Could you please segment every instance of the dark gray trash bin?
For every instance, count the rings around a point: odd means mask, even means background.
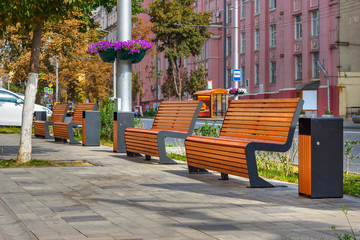
[[[299,194],[302,195],[309,196],[312,198],[339,198],[343,197],[343,118],[299,118]]]
[[[85,146],[100,146],[100,112],[98,111],[83,111],[82,133],[82,145]]]
[[[46,111],[35,111],[34,114],[36,120],[40,121],[44,121],[48,120],[46,118]]]

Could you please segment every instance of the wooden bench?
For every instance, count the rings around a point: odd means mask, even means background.
[[[73,130],[74,127],[80,127],[82,126],[83,118],[83,111],[94,111],[96,108],[96,103],[78,103],[74,112],[74,114],[71,122],[55,122],[53,125],[53,129],[54,133],[55,141],[62,141],[67,142],[67,138],[68,139],[70,140],[70,144],[78,144],[82,143],[74,139]]]
[[[209,170],[217,171],[221,173],[221,179],[228,180],[228,174],[249,178],[250,183],[250,187],[273,187],[273,185],[258,176],[256,160],[256,151],[260,150],[267,151],[285,152],[290,149],[298,119],[303,105],[303,100],[297,99],[259,99],[255,100],[233,100],[225,116],[219,138],[215,138],[198,136],[189,136],[185,141],[187,159],[189,172],[194,173]]]
[[[166,156],[165,138],[168,137],[184,139],[192,134],[196,121],[202,105],[202,101],[192,101],[172,102],[162,102],[160,106],[153,124],[152,129],[127,128],[125,131],[126,150],[129,156],[133,156],[137,153],[144,154],[146,159],[150,160],[152,155],[159,157],[161,163],[169,164],[172,163],[177,163]]]
[[[34,135],[37,137],[42,137],[48,139],[53,139],[53,136],[50,135],[49,130],[49,126],[53,125],[55,121],[56,122],[64,122],[67,110],[68,110],[68,104],[58,104],[54,107],[50,121],[45,121],[35,120],[34,123]]]

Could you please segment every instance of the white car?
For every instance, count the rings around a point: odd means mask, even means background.
[[[22,124],[22,114],[24,99],[20,94],[17,94],[3,88],[0,88],[0,125],[7,126],[21,126]],[[37,104],[35,104],[34,111],[46,111],[47,117],[49,117],[52,115],[52,111],[50,109]]]

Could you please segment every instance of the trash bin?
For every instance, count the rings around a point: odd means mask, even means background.
[[[339,198],[343,197],[343,118],[299,118],[299,194],[311,197],[312,198]]]
[[[126,128],[133,127],[134,127],[134,113],[132,112],[114,112],[113,120],[113,152],[122,153],[126,153],[125,135],[124,137],[124,135]]]
[[[82,133],[82,145],[85,146],[100,146],[100,112],[98,111],[83,111]]]
[[[46,111],[35,111],[34,114],[35,120],[42,121],[46,121]]]

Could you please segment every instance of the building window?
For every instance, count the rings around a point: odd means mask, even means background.
[[[231,4],[228,4],[226,7],[226,9],[227,13],[226,11],[227,16],[226,23],[231,23],[232,21],[232,17]]]
[[[311,12],[311,36],[318,36],[319,34],[319,11],[315,11]]]
[[[297,15],[299,16],[295,16],[295,40],[301,40],[302,38],[302,19],[301,15]]]
[[[226,42],[226,56],[231,56],[231,43],[232,45],[231,41],[231,37],[227,37]]]
[[[260,0],[254,0],[254,13],[255,15],[260,13]]]
[[[232,82],[232,71],[231,69],[227,69],[226,74],[227,77],[226,88],[230,88],[232,85],[231,86]]]
[[[269,0],[269,8],[270,10],[275,9],[276,9],[276,0]]]
[[[275,25],[270,25],[270,47],[276,47],[276,25],[274,24]]]
[[[317,51],[316,53],[312,53],[312,78],[319,78],[319,68],[318,64],[319,58],[319,54]]]
[[[259,64],[255,64],[254,71],[254,85],[257,86],[259,85]]]
[[[188,59],[186,57],[184,60],[184,68],[187,68],[188,66]]]
[[[276,82],[276,62],[270,62],[270,84],[275,84]]]
[[[240,82],[241,87],[244,87],[245,85],[245,66],[241,66],[241,84]]]
[[[241,45],[240,49],[240,53],[245,53],[246,48],[246,44],[245,33],[243,33],[245,32],[241,33],[240,38]]]
[[[245,0],[241,0],[240,5],[240,11],[241,11],[240,15],[241,19],[242,19],[246,17],[246,15]]]
[[[254,39],[255,37],[255,43],[254,50],[259,50],[260,44],[260,31],[259,29],[255,29],[255,34]]]
[[[169,67],[169,61],[166,57],[166,71]]]
[[[295,57],[295,80],[302,80],[302,55],[298,55],[296,56]]]

